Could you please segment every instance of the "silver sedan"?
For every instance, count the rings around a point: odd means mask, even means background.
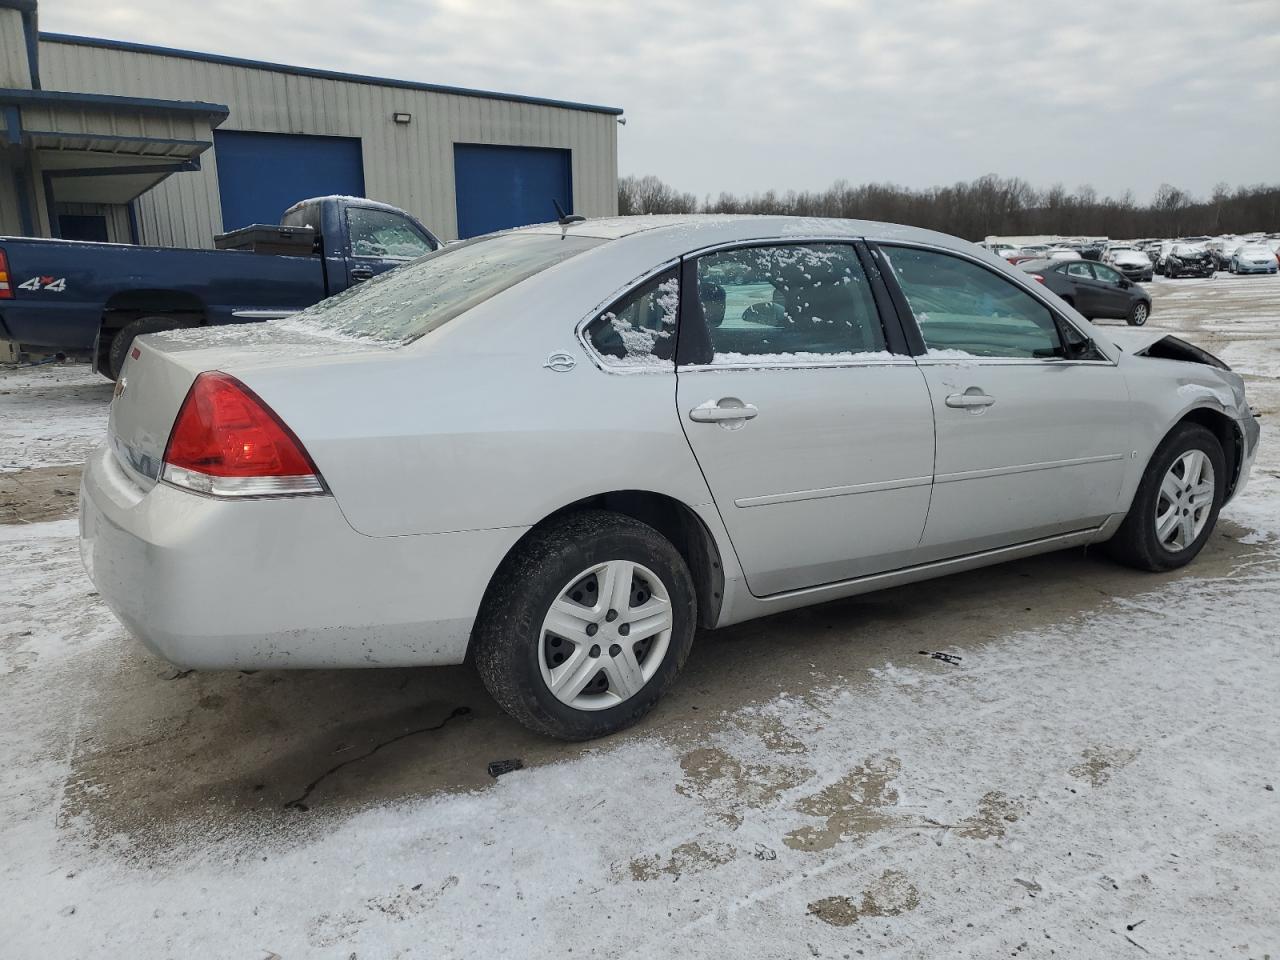
[[[1222,504],[1245,485],[1259,436],[1240,378],[1210,354],[1157,331],[1100,331],[1029,276],[975,245],[924,230],[868,222],[752,217],[603,219],[526,228],[455,244],[284,321],[139,337],[117,385],[106,444],[90,458],[81,493],[82,556],[104,600],[139,639],[174,664],[201,669],[459,664],[471,654],[493,697],[517,720],[553,736],[582,740],[621,729],[646,713],[676,678],[699,627],[707,628],[1037,553],[1103,542],[1117,560],[1152,571],[1189,563],[1209,537]]]

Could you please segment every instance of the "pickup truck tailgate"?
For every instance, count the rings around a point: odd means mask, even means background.
[[[194,379],[202,372],[218,370],[244,378],[252,385],[252,371],[283,366],[301,366],[393,353],[390,347],[359,344],[322,337],[268,323],[202,328],[136,337],[115,387],[108,425],[108,442],[116,458],[138,485],[147,491],[157,482],[170,432]]]

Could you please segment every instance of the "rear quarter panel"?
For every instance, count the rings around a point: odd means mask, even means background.
[[[354,529],[374,537],[531,525],[578,499],[616,490],[646,490],[668,495],[694,508],[712,500],[682,431],[675,405],[675,371],[626,374],[610,373],[598,368],[574,334],[576,325],[637,276],[635,264],[596,263],[596,269],[543,274],[508,290],[414,343],[376,361],[331,365],[320,374],[305,365],[245,371],[243,377],[301,437]],[[543,365],[552,352],[569,353],[577,363],[569,372],[554,372]]]

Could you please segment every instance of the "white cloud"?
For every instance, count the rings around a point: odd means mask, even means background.
[[[1086,0],[1063,6],[980,0],[733,2],[694,4],[662,0],[639,4],[582,0],[536,3],[513,0],[382,0],[367,4],[322,0],[246,4],[239,0],[139,0],[111,5],[98,0],[46,0],[40,11],[43,29],[155,43],[303,65],[623,106],[629,123],[619,130],[621,172],[656,174],[695,193],[824,187],[834,180],[889,180],[919,186],[970,178],[991,171],[1039,182],[1092,183],[1104,194],[1132,187],[1143,197],[1164,180],[1204,193],[1218,180],[1245,183],[1276,179],[1274,159],[1280,152],[1280,85],[1273,76],[1280,59],[1280,5],[1271,0],[1169,0],[1153,5]]]

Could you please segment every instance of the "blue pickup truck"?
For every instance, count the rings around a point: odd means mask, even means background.
[[[0,338],[45,351],[90,352],[96,370],[115,380],[135,335],[200,325],[258,321],[285,316],[441,246],[441,242],[415,218],[394,206],[360,198],[331,196],[305,200],[287,209],[278,226],[254,226],[217,238],[220,246],[232,249],[199,250],[0,236]]]

